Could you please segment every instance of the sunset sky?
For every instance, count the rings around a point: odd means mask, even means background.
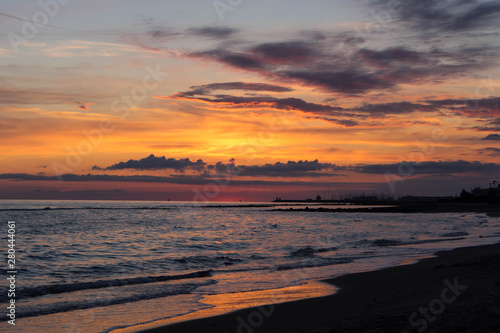
[[[372,1],[227,0],[146,1],[118,0],[36,0],[1,1],[0,12],[0,118],[2,150],[0,157],[0,198],[168,200],[224,200],[267,201],[278,197],[300,199],[330,192],[385,193],[389,195],[453,195],[476,186],[486,187],[495,179],[500,181],[500,3],[493,1],[430,0]]]

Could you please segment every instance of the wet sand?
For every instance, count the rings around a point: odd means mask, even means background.
[[[438,253],[436,257],[424,259],[417,263],[374,271],[347,275],[326,281],[341,289],[334,295],[291,302],[245,309],[222,315],[188,321],[143,331],[151,333],[170,332],[221,332],[225,333],[288,332],[409,332],[500,332],[500,244],[463,248]]]

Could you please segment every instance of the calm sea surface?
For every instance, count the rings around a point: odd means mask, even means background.
[[[474,213],[423,214],[303,212],[271,211],[276,205],[256,203],[225,203],[207,204],[203,207],[187,202],[105,202],[83,201],[14,201],[0,201],[0,219],[3,224],[2,241],[7,255],[7,221],[16,221],[16,327],[7,324],[6,310],[2,311],[1,332],[130,332],[159,323],[163,320],[214,308],[216,304],[226,303],[226,310],[247,305],[261,304],[316,295],[333,290],[326,287],[315,294],[313,287],[293,289],[310,281],[360,271],[396,265],[409,258],[428,255],[436,251],[465,246],[494,243],[500,240],[500,219]],[[273,293],[255,292],[251,303],[243,298],[235,302],[230,295],[244,295],[248,291],[279,290]],[[8,299],[5,279],[0,297],[1,308],[6,309]]]

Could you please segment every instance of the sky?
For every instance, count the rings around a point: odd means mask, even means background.
[[[79,0],[0,1],[0,199],[170,200],[203,201],[270,201],[277,197],[295,199],[337,195],[382,193],[394,198],[406,195],[454,195],[477,186],[487,187],[500,176],[500,57],[500,3],[494,1],[430,0],[308,0],[193,0],[185,1]]]

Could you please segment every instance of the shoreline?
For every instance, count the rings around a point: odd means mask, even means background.
[[[206,295],[199,301],[212,307],[197,311],[184,314],[180,316],[160,320],[135,326],[113,330],[110,332],[122,333],[145,332],[172,325],[202,319],[225,315],[236,311],[265,306],[272,300],[275,304],[281,304],[310,298],[323,297],[327,295],[332,295],[339,289],[334,286],[323,281],[316,280],[312,280],[303,284],[292,286],[273,289],[250,291],[222,294]]]
[[[495,332],[500,330],[500,248],[500,243],[495,244],[461,248],[436,253],[435,257],[427,258],[411,264],[396,266],[379,270],[345,275],[324,281],[341,289],[333,295],[243,309],[220,315],[191,320],[140,331],[146,333],[175,332],[235,332],[239,333],[272,332],[415,332],[419,329],[442,332]]]

